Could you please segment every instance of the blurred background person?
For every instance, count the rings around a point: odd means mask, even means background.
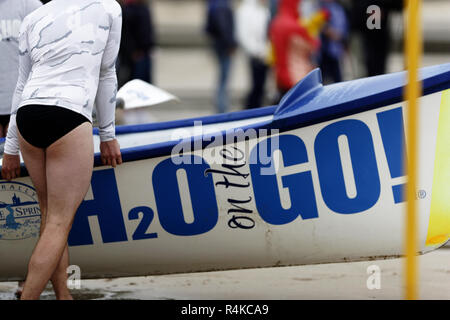
[[[269,0],[269,11],[270,9],[271,20],[276,16],[278,9],[278,1],[280,0]]]
[[[20,27],[23,19],[30,13],[42,5],[39,0],[0,0],[0,88],[0,137],[5,137],[10,118],[12,99],[18,78],[19,62],[19,48],[18,43]]]
[[[390,17],[394,11],[402,11],[404,4],[402,0],[352,0],[352,26],[355,32],[360,33],[362,44],[362,51],[364,59],[364,64],[366,71],[366,76],[374,76],[386,73],[387,63],[387,59],[392,46],[391,31]],[[369,16],[367,10],[370,5],[376,5],[381,9],[380,22],[380,28],[369,28],[367,24]]]
[[[207,33],[210,37],[212,42],[212,46],[217,58],[219,69],[219,76],[215,103],[217,112],[224,113],[228,111],[229,107],[228,84],[230,73],[232,58],[236,48],[237,44],[235,37],[235,31],[233,11],[229,0],[208,0],[206,27],[205,28]]]
[[[251,88],[246,98],[245,103],[245,108],[254,108],[263,106],[264,92],[268,68],[267,59],[269,50],[268,45],[268,28],[270,17],[270,12],[266,5],[267,0],[243,0],[237,11],[236,20],[237,37],[240,46],[244,51],[248,57],[249,61],[251,80]]]
[[[299,9],[301,13],[301,17],[302,19],[306,19],[310,17],[320,9],[319,0],[302,0],[299,5]]]
[[[149,83],[153,83],[153,66],[151,57],[153,49],[155,45],[155,34],[151,8],[150,3],[146,0],[121,0],[123,19],[122,37],[119,55],[119,69],[118,74],[119,88],[127,82],[134,79],[142,80]]]
[[[272,44],[275,64],[274,66],[277,86],[279,94],[278,101],[299,81],[312,71],[315,65],[313,62],[312,55],[317,52],[320,46],[320,42],[309,34],[307,28],[301,25],[300,21],[301,15],[300,10],[301,0],[279,0],[279,7],[278,12],[271,24],[270,29],[270,37]]]
[[[342,62],[346,49],[346,43],[348,36],[348,31],[349,25],[344,7],[337,0],[322,0],[320,3],[322,9],[326,10],[329,14],[329,20],[321,34],[321,47],[320,51],[319,62],[325,82],[341,82],[343,78],[341,68]]]

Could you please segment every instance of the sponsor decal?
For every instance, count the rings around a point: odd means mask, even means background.
[[[0,240],[18,240],[30,238],[35,238],[39,236],[41,216],[37,195],[34,188],[26,184],[15,182],[0,182]]]
[[[153,185],[154,204],[132,208],[126,215],[123,211],[114,169],[94,171],[91,184],[93,199],[84,201],[77,212],[69,238],[69,246],[94,245],[88,217],[97,216],[103,243],[112,243],[132,240],[157,239],[161,232],[176,236],[195,236],[207,233],[224,221],[231,230],[251,231],[259,219],[270,225],[286,225],[298,220],[320,219],[324,212],[319,211],[318,200],[322,201],[332,214],[342,215],[365,214],[380,201],[382,187],[379,169],[379,161],[386,161],[392,183],[386,196],[393,205],[404,203],[404,184],[398,184],[398,179],[406,176],[403,164],[403,153],[405,149],[405,139],[402,108],[398,107],[376,113],[374,119],[379,131],[384,151],[382,156],[376,154],[372,130],[364,121],[355,119],[338,120],[323,127],[312,139],[313,148],[308,149],[305,143],[312,141],[289,132],[261,139],[249,150],[237,144],[227,144],[216,149],[215,158],[183,153],[183,161],[174,161],[174,154],[156,164],[151,175],[147,177]],[[130,239],[126,233],[131,219],[139,221]],[[161,228],[156,233],[153,224],[159,223]],[[319,183],[312,182],[315,174]]]

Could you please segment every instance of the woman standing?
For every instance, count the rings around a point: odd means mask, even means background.
[[[19,147],[36,190],[41,208],[41,235],[30,259],[27,276],[21,299],[38,299],[51,278],[57,299],[72,299],[67,284],[66,270],[69,264],[67,240],[75,214],[89,188],[93,166],[92,110],[95,102],[99,124],[101,143],[101,156],[103,163],[114,167],[122,162],[119,146],[115,137],[115,99],[117,91],[115,64],[119,48],[122,22],[120,5],[114,0],[53,0],[27,16],[21,26],[19,44],[20,53],[19,76],[12,103],[11,116],[3,160],[2,175],[5,179],[15,179],[20,173]]]

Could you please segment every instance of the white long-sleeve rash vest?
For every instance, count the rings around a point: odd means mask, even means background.
[[[31,104],[42,105],[53,105],[69,109],[82,114],[92,121],[92,111],[95,102],[101,142],[115,139],[115,109],[117,89],[117,80],[115,66],[120,44],[122,21],[121,6],[114,0],[53,0],[27,16],[22,23],[19,38],[19,76],[12,103],[10,124],[5,145],[5,153],[15,155],[19,154],[16,120],[16,113],[20,107]]]

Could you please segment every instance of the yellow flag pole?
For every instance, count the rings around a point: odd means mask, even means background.
[[[407,199],[406,230],[406,259],[405,270],[406,290],[405,295],[407,300],[414,300],[418,298],[417,279],[418,275],[417,260],[416,256],[418,251],[417,223],[416,202],[417,168],[418,156],[418,99],[421,95],[421,83],[418,82],[418,70],[421,58],[422,50],[421,17],[421,0],[405,0],[405,4],[407,9],[407,22],[405,30],[406,42],[405,58],[408,70],[408,82],[406,88],[406,100],[408,101],[407,122],[407,144],[408,156],[406,162],[408,174],[408,179],[406,191]]]

